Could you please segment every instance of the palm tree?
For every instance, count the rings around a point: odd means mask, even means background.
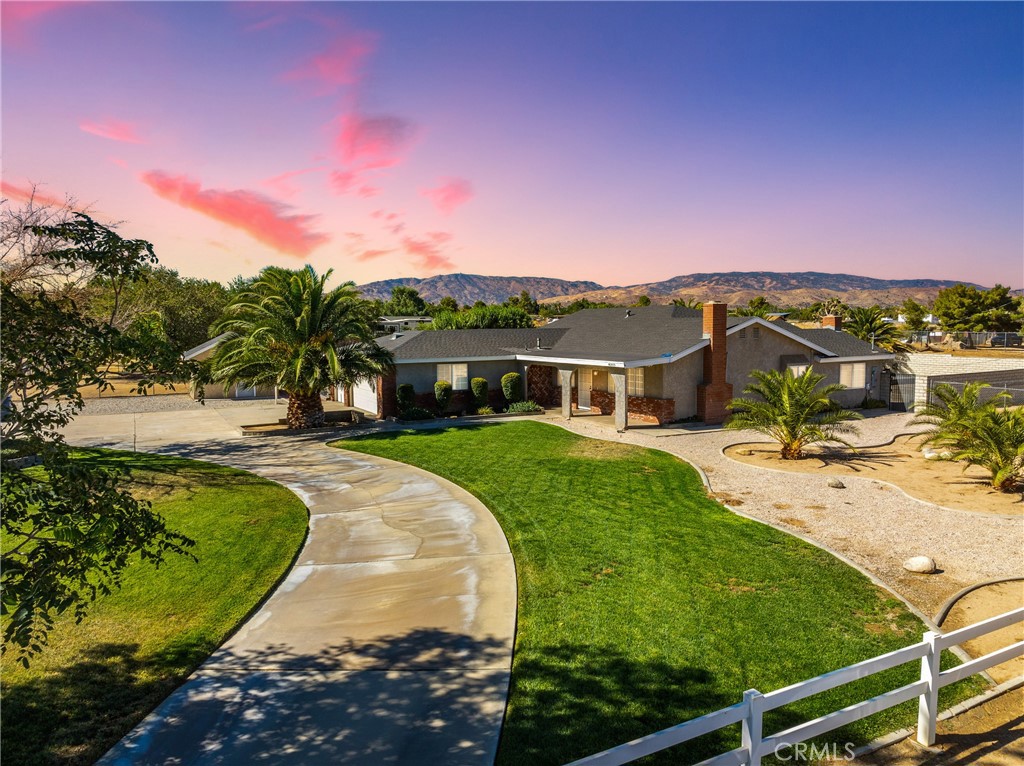
[[[868,341],[888,352],[897,353],[911,351],[910,346],[903,341],[902,333],[895,323],[884,321],[885,313],[879,308],[875,307],[871,308],[856,307],[850,309],[848,318],[843,322],[843,329],[850,334],[863,340]]]
[[[801,374],[795,377],[791,371],[754,371],[750,374],[758,381],[745,387],[743,392],[757,398],[735,398],[726,406],[735,412],[726,423],[726,427],[732,429],[750,429],[769,436],[781,445],[781,458],[788,460],[803,458],[803,447],[817,443],[836,443],[853,446],[839,436],[843,434],[857,434],[857,429],[849,421],[861,419],[861,414],[842,408],[830,398],[832,394],[845,388],[840,383],[818,387],[825,377],[808,368]]]
[[[990,470],[992,488],[1009,493],[1024,484],[1024,411],[999,409],[1010,397],[1007,392],[998,393],[985,402],[981,402],[981,391],[989,385],[980,381],[964,384],[962,393],[950,384],[939,384],[931,393],[936,401],[916,405],[917,415],[910,424],[928,424],[934,426],[924,441],[943,448],[942,459],[965,462],[969,465],[977,465]]]
[[[212,331],[228,335],[218,346],[212,360],[213,379],[226,385],[273,386],[289,394],[287,420],[289,427],[299,429],[320,426],[325,421],[321,392],[333,385],[353,383],[374,378],[393,368],[393,356],[374,342],[372,328],[374,317],[370,302],[360,299],[352,281],[330,290],[324,288],[331,271],[319,276],[309,265],[299,270],[266,267],[256,280],[236,295]]]
[[[919,425],[924,424],[933,426],[924,443],[936,444],[948,450],[960,450],[969,438],[979,413],[989,406],[996,407],[1003,395],[996,395],[986,403],[981,403],[981,391],[990,384],[982,382],[967,382],[961,391],[947,383],[939,384],[930,392],[931,396],[928,402],[917,402],[914,406],[915,416],[909,425]]]

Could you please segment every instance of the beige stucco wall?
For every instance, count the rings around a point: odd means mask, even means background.
[[[437,363],[415,363],[413,364],[398,364],[396,373],[397,385],[408,383],[412,384],[417,393],[426,393],[433,392],[434,386],[437,381]],[[487,379],[490,390],[500,390],[502,375],[514,371],[523,373],[522,365],[513,360],[491,361],[475,361],[471,359],[466,361],[469,379],[480,377]]]
[[[670,364],[659,366],[661,374],[661,398],[673,398],[675,402],[675,418],[679,420],[694,416],[697,412],[697,386],[701,383],[703,376],[703,350],[698,350]]]

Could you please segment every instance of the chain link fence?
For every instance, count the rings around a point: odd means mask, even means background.
[[[979,399],[983,404],[1004,393],[1008,395],[1004,402],[1005,406],[1017,406],[1024,405],[1024,388],[1013,387],[1004,384],[1000,385],[991,385],[980,390]],[[963,382],[934,380],[929,382],[928,397],[930,403],[936,402],[933,392],[938,385],[947,385],[953,387],[958,393],[962,393],[967,383]]]

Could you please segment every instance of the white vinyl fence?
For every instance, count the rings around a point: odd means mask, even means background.
[[[943,687],[1024,654],[1024,640],[944,671],[940,671],[940,657],[943,650],[1020,622],[1024,622],[1024,607],[948,633],[925,632],[922,642],[765,694],[749,689],[741,702],[619,746],[575,761],[568,766],[619,766],[737,723],[742,726],[742,746],[701,762],[698,766],[760,766],[761,758],[915,698],[919,698],[917,740],[924,745],[934,745],[938,713],[938,690]],[[921,663],[920,680],[766,737],[762,730],[763,713],[915,660]]]

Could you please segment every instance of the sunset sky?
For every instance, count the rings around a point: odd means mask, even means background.
[[[121,221],[120,233],[153,241],[161,263],[186,275],[226,280],[271,264],[294,267],[306,262],[356,282],[453,272],[588,279],[609,285],[642,283],[698,271],[831,271],[890,278],[938,278],[1024,285],[1024,12],[1022,3],[447,3],[5,2],[2,8],[2,105],[3,197],[19,205],[33,182],[41,199],[71,196],[103,222]]]

